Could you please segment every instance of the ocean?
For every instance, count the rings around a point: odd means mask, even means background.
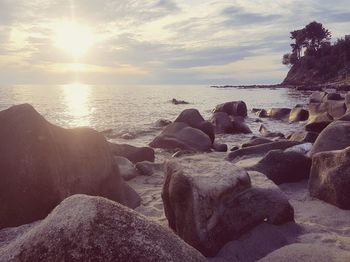
[[[28,103],[34,106],[36,110],[52,123],[68,128],[83,126],[91,127],[99,131],[106,131],[107,138],[115,142],[142,145],[147,144],[162,130],[154,124],[159,119],[174,120],[183,109],[190,108],[197,108],[206,119],[210,117],[212,109],[218,104],[230,101],[241,100],[245,101],[249,111],[253,108],[293,107],[297,104],[305,104],[310,93],[297,91],[292,89],[278,88],[215,88],[207,86],[127,86],[93,85],[75,83],[70,85],[34,86],[24,85],[4,86],[0,87],[0,111],[16,104]],[[293,131],[300,126],[272,120],[265,120],[264,124],[274,131],[279,131],[286,133]],[[261,123],[255,122],[256,117],[253,113],[249,113],[247,123],[256,134]],[[228,135],[218,136],[218,139],[234,143],[240,141],[246,137]],[[185,105],[175,105],[170,102],[173,98],[190,102]]]

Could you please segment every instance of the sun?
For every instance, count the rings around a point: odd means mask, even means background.
[[[90,29],[83,25],[74,22],[68,21],[61,21],[54,26],[54,43],[56,47],[61,49],[75,57],[80,57],[86,54],[87,51],[91,48],[94,43],[94,38],[92,33]]]

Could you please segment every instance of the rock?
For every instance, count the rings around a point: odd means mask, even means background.
[[[154,162],[155,158],[155,153],[153,149],[149,147],[137,147],[126,144],[121,144],[109,143],[109,146],[114,156],[121,156],[126,158],[132,162],[135,163],[146,161]]]
[[[212,142],[208,135],[204,133],[199,129],[193,128],[186,124],[182,122],[175,122],[164,128],[166,129],[150,143],[150,146],[154,148],[161,148],[171,150],[175,149],[188,150],[203,152],[210,151],[212,144]]]
[[[346,121],[335,121],[322,131],[316,140],[312,149],[310,152],[310,156],[311,156],[319,152],[329,151],[334,150],[340,150],[350,146],[350,122]]]
[[[66,199],[58,206],[52,212],[48,217],[31,227],[25,235],[17,237],[0,250],[0,261],[7,261],[121,261],[199,261],[207,261],[200,253],[185,243],[168,229],[127,208],[122,206],[115,202],[99,197],[91,197],[84,195],[75,195]]]
[[[224,112],[232,116],[239,116],[246,117],[247,115],[247,107],[244,101],[233,101],[232,102],[222,103],[224,104],[217,105],[213,111],[213,113],[222,112]]]
[[[235,119],[232,123],[234,132],[232,133],[237,134],[248,134],[252,133],[252,132],[248,126],[244,121],[236,120]]]
[[[344,98],[338,93],[328,93],[323,99],[323,101],[335,100],[336,101],[344,100]]]
[[[297,152],[293,152],[278,150],[271,150],[257,164],[248,169],[260,172],[264,174],[275,183],[277,184],[296,182],[308,178],[311,166],[311,159],[307,157],[303,154]]]
[[[310,103],[321,103],[326,95],[329,93],[325,92],[313,92],[310,97],[309,100]]]
[[[288,118],[291,111],[291,109],[289,108],[272,108],[268,110],[267,111],[267,116],[274,119],[281,120]]]
[[[313,145],[312,143],[306,143],[298,145],[297,145],[286,149],[285,152],[295,152],[300,153],[305,155],[312,149]]]
[[[305,127],[305,129],[306,131],[319,133],[324,129],[331,123],[333,122],[333,117],[331,116],[326,112],[325,113],[318,115],[314,115],[310,116],[308,122]]]
[[[159,127],[163,127],[167,126],[172,123],[172,121],[165,119],[160,119],[156,121],[155,126]]]
[[[264,109],[262,109],[258,111],[257,110],[256,114],[258,117],[263,118],[267,118],[268,116],[268,114],[266,110]]]
[[[309,112],[310,118],[324,113],[328,113],[332,118],[337,119],[343,116],[346,112],[346,105],[344,101],[336,101],[330,100],[325,102],[319,103],[315,103],[309,104],[308,108]]]
[[[135,134],[129,133],[125,133],[121,135],[121,138],[127,140],[135,139],[136,135],[135,137]]]
[[[228,147],[227,144],[222,144],[216,143],[214,142],[212,147],[213,147],[214,150],[218,152],[226,152],[228,151]]]
[[[178,100],[174,98],[170,101],[175,105],[184,104],[189,104],[189,103],[183,100]]]
[[[221,134],[230,133],[234,133],[232,121],[230,117],[227,113],[223,112],[216,112],[218,113],[214,113],[210,120],[210,121],[213,125],[215,129],[215,133]]]
[[[261,137],[257,137],[259,138],[254,138],[243,144],[242,145],[241,147],[243,148],[259,145],[273,142],[273,140],[267,138]]]
[[[284,134],[283,134],[279,132],[272,132],[267,129],[263,124],[261,124],[259,130],[260,134],[265,137],[268,138],[274,138],[278,137],[280,138],[284,138]]]
[[[231,151],[235,151],[241,148],[237,147],[239,146],[234,146],[229,150]]]
[[[155,163],[147,161],[142,161],[144,162],[140,162],[135,165],[136,168],[140,174],[141,175],[146,176],[150,176],[155,173],[163,170],[164,166],[163,163]]]
[[[133,163],[126,158],[118,156],[115,156],[114,158],[116,163],[118,166],[120,174],[123,178],[126,181],[130,180],[138,176],[139,174]]]
[[[327,262],[331,261],[342,262],[346,262],[350,260],[350,252],[345,250],[324,245],[316,244],[309,244],[295,243],[283,247],[269,254],[260,260],[258,262],[278,262],[282,261],[297,262],[303,261],[314,262]]]
[[[288,148],[296,145],[301,144],[300,142],[284,140],[285,141],[280,141],[263,144],[249,147],[240,149],[232,152],[228,154],[227,160],[232,161],[239,157],[257,155],[263,155],[272,150],[281,149],[279,150],[284,150]]]
[[[79,193],[102,196],[134,208],[139,205],[139,195],[125,183],[120,175],[106,140],[103,135],[96,131],[88,128],[65,129],[54,125],[45,120],[30,104],[22,104],[0,112],[0,215],[0,228],[16,226],[35,221],[44,217],[61,201],[68,196]]]
[[[214,128],[210,122],[204,120],[204,119],[197,109],[191,109],[187,109],[181,112],[174,122],[181,122],[185,123],[191,127],[194,128],[198,129],[202,131],[209,136],[213,143],[215,136]]]
[[[296,141],[306,143],[314,143],[316,140],[319,134],[315,132],[299,131],[294,133],[293,133],[289,139],[291,141]]]
[[[188,155],[192,155],[196,153],[196,151],[190,150],[180,150],[176,152],[170,157],[175,158],[177,158]]]
[[[224,244],[233,239],[237,238],[257,225],[265,222],[273,224],[282,224],[293,220],[293,209],[285,197],[273,190],[265,188],[251,188],[251,181],[245,170],[238,168],[227,162],[221,162],[213,161],[200,163],[201,169],[198,174],[198,169],[194,169],[196,159],[187,159],[186,164],[182,166],[173,161],[166,164],[166,176],[162,192],[165,214],[171,227],[179,236],[206,256],[214,256]]]
[[[305,121],[309,118],[309,114],[308,110],[306,110],[300,107],[294,107],[290,113],[289,118],[289,122],[291,123],[296,122]]]
[[[310,174],[309,187],[310,195],[317,198],[337,206],[343,209],[350,209],[350,190],[349,192],[350,184],[350,146],[342,150],[322,152],[313,155],[312,162],[312,166]]]

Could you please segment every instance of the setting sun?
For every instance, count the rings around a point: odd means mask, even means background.
[[[94,43],[94,38],[92,33],[89,28],[74,22],[64,21],[56,25],[54,29],[55,36],[54,37],[54,42],[55,46],[76,57],[80,57],[84,55]]]

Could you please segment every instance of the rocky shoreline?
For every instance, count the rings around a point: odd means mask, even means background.
[[[51,124],[28,104],[18,105],[0,112],[0,257],[0,261],[204,261],[282,261],[348,261],[350,257],[350,207],[349,118],[350,94],[312,92],[309,103],[291,108],[252,108],[260,122],[267,118],[288,123],[298,123],[304,130],[288,134],[270,131],[261,123],[260,135],[253,134],[247,122],[248,108],[244,101],[233,101],[217,105],[209,119],[205,119],[197,109],[184,109],[173,122],[167,121],[159,135],[143,147],[108,142],[102,134],[90,128],[65,129]],[[215,138],[222,134],[229,135],[246,134],[252,137],[234,149]],[[163,162],[157,159],[158,149],[169,155]]]

